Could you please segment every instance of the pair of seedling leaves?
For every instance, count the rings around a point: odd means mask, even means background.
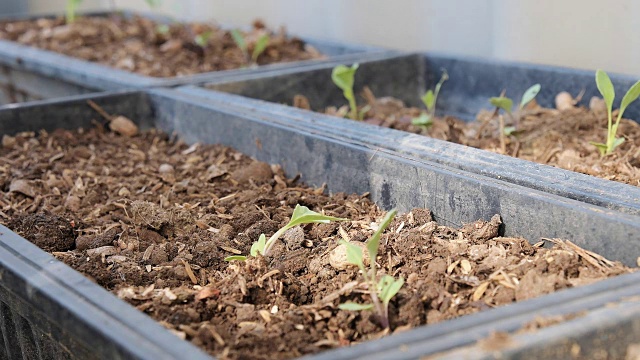
[[[495,97],[490,98],[489,102],[494,106],[499,109],[505,111],[511,119],[514,124],[518,123],[517,119],[520,115],[520,111],[537,96],[541,88],[541,84],[535,84],[529,88],[525,91],[522,97],[519,105],[517,109],[513,112],[513,100],[505,96]],[[508,136],[512,134],[517,130],[515,126],[511,126],[503,128],[503,133]]]
[[[349,67],[343,65],[339,65],[333,68],[331,78],[335,85],[343,91],[343,95],[349,103],[349,118],[356,120],[363,120],[365,114],[370,110],[370,106],[364,106],[362,109],[358,110],[354,92],[355,74],[360,64],[356,63]],[[413,119],[412,122],[414,125],[425,126],[430,126],[435,116],[436,101],[442,85],[449,78],[445,70],[440,80],[436,85],[434,90],[429,89],[421,99],[427,108],[428,112],[424,112],[418,117]]]
[[[266,49],[270,42],[270,37],[268,33],[263,34],[258,38],[250,55],[249,54],[249,47],[242,33],[237,29],[233,29],[230,33],[236,45],[242,52],[245,59],[253,64],[257,64],[257,59]],[[209,42],[210,38],[213,34],[213,31],[207,31],[197,35],[194,39],[195,43],[202,48],[205,48]]]
[[[374,309],[378,314],[382,324],[386,329],[389,325],[388,316],[388,305],[390,301],[398,292],[405,282],[402,278],[396,279],[389,275],[384,275],[380,280],[376,282],[376,261],[381,235],[393,220],[397,212],[393,209],[389,211],[370,239],[366,242],[366,247],[369,255],[370,271],[365,268],[363,253],[361,248],[343,239],[340,244],[346,246],[347,262],[358,267],[361,271],[368,287],[370,296],[372,300],[372,304],[360,304],[349,302],[339,305],[339,309],[355,311]],[[251,245],[250,256],[268,255],[274,244],[286,231],[296,226],[313,223],[328,223],[332,221],[344,221],[349,219],[327,216],[313,211],[304,206],[296,205],[292,215],[290,221],[267,240],[265,234],[261,234],[257,242]],[[248,256],[235,255],[227,257],[224,261],[246,261]]]

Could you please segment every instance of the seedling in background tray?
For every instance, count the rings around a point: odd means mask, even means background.
[[[602,156],[610,154],[614,151],[616,147],[620,145],[624,142],[624,138],[617,138],[616,136],[619,123],[626,108],[640,96],[640,80],[631,86],[624,96],[621,103],[615,125],[612,121],[612,108],[615,95],[615,91],[612,83],[607,73],[601,70],[597,70],[596,73],[595,78],[598,90],[602,95],[607,107],[608,118],[607,137],[606,144],[591,142],[590,143],[598,148]]]
[[[71,23],[75,22],[77,9],[80,4],[83,0],[67,0],[65,9],[66,11],[66,21],[67,23]]]
[[[494,116],[499,114],[498,113],[501,108],[509,117],[513,125],[511,126],[505,127],[504,119],[502,115],[498,116],[500,131],[500,141],[502,153],[506,153],[506,142],[505,137],[513,134],[517,129],[521,110],[537,96],[541,88],[540,84],[535,84],[526,90],[522,97],[519,105],[515,112],[512,111],[513,107],[513,100],[504,96],[504,90],[500,97],[492,97],[489,101],[496,109]]]
[[[333,83],[343,91],[343,96],[348,100],[350,109],[349,116],[352,120],[362,120],[366,111],[358,112],[357,105],[353,88],[354,84],[355,74],[360,64],[356,63],[349,67],[343,65],[339,65],[333,68],[331,76]]]
[[[213,34],[213,31],[209,30],[195,36],[194,41],[196,44],[202,48],[205,48],[208,44],[210,39]]]
[[[404,284],[404,278],[396,279],[389,275],[385,275],[377,282],[377,272],[376,261],[379,245],[381,235],[390,224],[398,211],[394,209],[389,211],[373,235],[367,242],[366,247],[369,255],[370,271],[365,268],[362,248],[342,239],[340,243],[346,246],[347,261],[352,264],[358,266],[368,286],[368,292],[372,300],[372,304],[361,304],[352,302],[348,302],[338,305],[341,310],[361,311],[362,310],[375,310],[380,318],[381,325],[385,328],[389,327],[388,305],[390,301],[398,292]]]
[[[277,240],[288,230],[299,225],[314,223],[328,223],[332,221],[344,221],[349,219],[327,216],[313,211],[304,206],[296,205],[289,223],[280,229],[267,240],[265,234],[261,234],[257,242],[251,245],[250,256],[257,256],[258,254],[267,255]],[[242,261],[246,260],[247,256],[236,256],[225,257],[225,261],[230,261],[235,260]]]
[[[150,8],[154,9],[158,8],[162,4],[162,0],[145,0],[145,1]]]
[[[435,113],[437,98],[441,87],[444,82],[448,79],[448,73],[444,69],[440,80],[435,86],[434,90],[429,89],[421,99],[427,108],[427,112],[422,112],[420,116],[413,119],[411,124],[415,125],[427,127],[432,125],[435,117]]]
[[[270,41],[270,36],[266,33],[260,36],[256,42],[250,58],[249,57],[248,49],[248,45],[244,37],[240,31],[234,28],[231,32],[232,38],[238,47],[242,52],[244,56],[249,62],[249,58],[252,64],[257,64],[257,60],[260,55],[264,52],[268,45]]]

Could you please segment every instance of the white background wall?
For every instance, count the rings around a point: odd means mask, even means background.
[[[273,27],[285,25],[291,33],[321,38],[378,45],[396,49],[417,51],[426,50],[457,54],[569,66],[590,69],[601,68],[611,71],[640,75],[640,1],[633,0],[369,0],[165,0],[158,11],[181,19],[204,20],[215,20],[231,26],[245,26],[258,17]],[[30,0],[30,10],[38,12],[63,11],[65,0]],[[119,8],[149,10],[144,0],[113,0]],[[110,0],[84,0],[83,9],[105,9],[109,7]]]

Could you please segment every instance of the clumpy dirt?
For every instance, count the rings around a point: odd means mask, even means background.
[[[285,359],[366,341],[421,325],[427,325],[633,271],[578,247],[568,241],[546,240],[531,245],[526,239],[499,236],[500,216],[454,228],[437,224],[428,209],[416,209],[398,216],[382,236],[378,260],[380,273],[404,278],[406,283],[390,304],[391,330],[383,330],[375,313],[338,310],[338,304],[348,301],[369,302],[366,287],[356,268],[334,261],[339,240],[366,242],[385,213],[367,198],[367,194],[327,194],[321,189],[310,188],[286,177],[279,167],[257,162],[229,148],[212,145],[188,145],[155,130],[127,137],[98,128],[85,130],[26,133],[3,138],[0,154],[0,217],[3,223],[164,325],[178,336],[223,359]],[[289,230],[267,258],[251,258],[246,262],[224,262],[223,257],[247,253],[262,232],[269,236],[287,223],[296,204],[350,221],[310,225]],[[541,247],[546,242],[553,244],[551,248]]]
[[[499,119],[493,112],[483,111],[478,114],[476,121],[468,122],[449,116],[437,117],[429,127],[412,125],[412,119],[419,116],[425,109],[406,106],[401,100],[390,97],[376,98],[370,90],[366,89],[362,92],[363,104],[372,107],[366,113],[364,122],[414,133],[512,156],[623,183],[640,186],[640,124],[628,119],[622,119],[617,136],[623,136],[626,140],[611,154],[602,158],[597,148],[589,142],[605,143],[607,134],[607,111],[598,100],[592,100],[590,108],[572,106],[558,105],[563,110],[539,107],[534,101],[517,115],[517,125],[508,116],[503,117],[506,127],[517,126],[517,131],[511,135],[504,138],[504,148],[501,142]],[[344,117],[348,111],[347,107],[330,107],[324,110],[326,114]],[[293,105],[308,109],[307,102],[299,94]]]
[[[235,43],[230,32],[212,24],[198,23],[174,23],[164,26],[151,20],[140,17],[126,17],[118,15],[112,15],[108,17],[79,17],[73,23],[67,24],[64,18],[43,18],[32,20],[4,22],[0,23],[0,39],[8,40],[64,54],[85,60],[152,77],[172,77],[207,72],[240,68],[254,65]],[[255,21],[252,30],[243,33],[250,55],[257,41],[263,34],[269,34],[271,40],[265,50],[257,59],[257,65],[304,60],[316,59],[324,57],[316,49],[297,38],[287,36],[283,28],[276,32],[269,31],[261,21]],[[207,40],[205,45],[201,46],[195,39],[202,34]]]

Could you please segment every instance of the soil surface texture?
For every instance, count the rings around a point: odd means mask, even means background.
[[[429,209],[416,209],[397,216],[382,236],[378,257],[379,273],[404,278],[405,284],[389,304],[390,330],[382,329],[376,313],[338,310],[340,302],[370,303],[367,287],[357,269],[345,263],[340,239],[361,243],[367,240],[385,214],[363,194],[327,194],[321,189],[309,188],[285,176],[281,168],[256,161],[230,148],[212,145],[188,145],[155,130],[127,137],[99,128],[85,130],[24,133],[3,138],[0,154],[0,216],[3,223],[164,325],[178,336],[223,359],[285,359],[366,341],[421,325],[427,325],[633,271],[576,246],[569,241],[511,238],[499,236],[500,215],[456,228],[436,224]],[[247,253],[262,232],[269,237],[288,222],[296,203],[349,221],[292,228],[278,241],[269,257],[251,257],[245,262],[225,262],[223,257]]]
[[[537,105],[535,100],[522,110],[515,112],[513,118],[503,114],[504,128],[515,127],[515,131],[503,139],[499,117],[492,111],[483,111],[478,114],[476,121],[468,122],[449,116],[435,118],[430,126],[418,126],[412,124],[412,119],[421,115],[426,109],[405,106],[402,100],[390,97],[376,97],[370,90],[365,89],[362,94],[362,107],[370,106],[363,121],[367,123],[401,130],[508,155],[631,185],[640,186],[640,123],[622,118],[617,135],[626,139],[612,154],[603,157],[598,150],[591,142],[602,143],[606,142],[607,132],[607,112],[602,99],[596,98],[592,99],[589,108],[573,106],[573,102],[557,101],[558,109],[544,108]],[[323,111],[327,114],[345,117],[349,108],[344,106],[340,108],[329,107]],[[294,105],[308,110],[308,102],[299,94]],[[564,98],[560,95],[558,101]],[[617,115],[615,110],[614,121]]]
[[[60,53],[85,60],[152,77],[174,77],[206,72],[234,69],[281,62],[316,59],[324,57],[316,49],[297,38],[286,37],[284,29],[275,32],[269,31],[261,21],[255,21],[250,32],[241,32],[247,47],[246,54],[239,48],[229,31],[212,24],[198,23],[173,23],[164,25],[142,17],[127,17],[114,15],[106,17],[78,17],[73,23],[67,23],[64,18],[56,18],[6,22],[0,23],[0,39],[8,40]],[[269,35],[269,44],[254,63],[250,58],[258,39],[265,34]]]

